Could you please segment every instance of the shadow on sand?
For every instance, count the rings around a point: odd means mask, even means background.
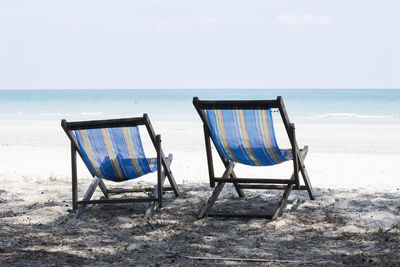
[[[335,265],[344,266],[355,265],[360,266],[381,265],[396,266],[400,257],[400,231],[394,227],[363,227],[363,212],[384,211],[399,217],[399,194],[378,193],[373,195],[361,195],[362,199],[348,199],[348,206],[344,209],[335,208],[334,199],[337,195],[353,196],[351,191],[317,190],[317,201],[308,201],[305,192],[293,192],[287,210],[278,220],[272,221],[257,219],[250,220],[209,218],[197,219],[197,215],[210,192],[206,185],[182,185],[183,196],[178,199],[166,194],[165,206],[146,222],[142,217],[146,206],[142,204],[122,204],[90,207],[77,219],[66,212],[69,194],[61,195],[60,200],[27,205],[23,200],[8,200],[8,192],[3,192],[0,196],[0,265],[32,265],[36,266],[51,265],[114,265],[141,266],[237,265],[250,264],[247,262],[210,259],[218,257],[265,259],[271,262],[252,262],[251,264],[270,266],[285,266],[285,261],[292,261],[290,265]],[[216,208],[232,210],[244,210],[268,207],[269,203],[275,204],[277,194],[257,192],[246,197],[247,201],[239,200],[232,189],[223,194]],[[63,212],[56,214],[47,212],[63,206]],[[204,260],[186,258],[187,256],[204,258]],[[49,217],[42,221],[38,216]]]

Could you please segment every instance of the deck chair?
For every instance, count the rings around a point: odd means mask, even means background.
[[[156,135],[150,122],[148,115],[144,113],[143,117],[120,119],[88,121],[70,122],[62,120],[61,125],[71,142],[72,188],[72,206],[76,216],[89,204],[103,204],[118,203],[141,202],[150,202],[144,217],[149,217],[153,212],[156,205],[160,208],[162,207],[162,197],[164,191],[173,191],[175,196],[179,196],[179,191],[173,175],[170,169],[170,165],[172,161],[172,155],[165,157],[161,145],[161,135]],[[154,188],[118,189],[108,189],[102,179],[110,180],[116,182],[121,182],[136,178],[157,171],[157,184]],[[76,153],[77,151],[91,174],[94,178],[82,200],[78,200],[78,187]],[[142,145],[139,130],[140,124],[145,126],[152,142],[157,153],[157,158],[146,158]],[[110,198],[113,194],[136,193],[145,191],[149,197],[121,198]],[[90,200],[98,185],[105,197],[104,199]],[[164,187],[164,180],[167,175],[171,187]]]
[[[210,185],[214,189],[210,198],[200,213],[199,217],[210,216],[275,219],[282,214],[289,196],[292,190],[307,190],[310,199],[315,199],[313,191],[304,163],[304,159],[308,151],[307,145],[302,150],[298,147],[295,134],[295,126],[289,120],[282,98],[278,97],[274,100],[260,100],[248,101],[244,100],[230,101],[203,101],[194,96],[193,103],[203,123]],[[283,194],[275,211],[271,214],[248,214],[214,213],[210,211],[226,183],[233,184],[239,197],[245,197],[243,189],[277,189],[284,190]],[[234,169],[236,163],[254,166],[268,166],[278,164],[289,160],[293,160],[293,172],[290,178],[286,179],[256,178],[237,178]],[[291,145],[291,149],[282,150],[278,146],[275,137],[274,127],[271,113],[271,109],[278,109],[287,132]],[[225,167],[225,171],[221,177],[215,177],[214,172],[213,159],[210,138]],[[299,171],[303,177],[304,185],[300,184]]]

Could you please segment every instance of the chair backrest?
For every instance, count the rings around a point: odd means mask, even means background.
[[[85,164],[93,176],[118,182],[137,178],[148,173],[155,171],[157,167],[156,159],[148,159],[145,154],[143,148],[138,125],[147,125],[147,114],[142,118],[138,118],[115,120],[94,121],[82,122],[68,122],[64,121],[62,125],[67,134],[75,145]]]
[[[271,109],[268,105],[264,105],[259,101],[253,101],[253,106],[251,101],[203,101],[201,104],[197,99],[194,103],[200,114],[200,115],[207,126],[214,144],[221,156],[228,160],[254,166],[265,166],[274,165],[292,159],[292,149],[282,150],[279,148],[276,140],[272,116]],[[273,103],[272,107],[278,108],[278,104]]]
[[[77,141],[80,150],[84,161],[87,166],[97,177],[115,181],[122,181],[136,178],[156,170],[156,161],[149,161],[146,157],[143,148],[139,132],[138,126],[134,127],[108,128],[97,129],[77,130],[74,131]]]

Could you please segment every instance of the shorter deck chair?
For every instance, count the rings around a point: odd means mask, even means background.
[[[150,217],[156,205],[160,208],[162,207],[162,197],[164,191],[173,191],[175,196],[179,196],[179,191],[170,168],[172,160],[172,155],[165,157],[161,145],[161,135],[156,135],[150,122],[148,115],[144,113],[143,117],[120,119],[88,121],[70,122],[62,120],[61,125],[71,142],[72,186],[72,206],[76,216],[89,204],[103,204],[118,203],[141,202],[150,202],[148,209],[146,210],[145,217]],[[121,182],[140,177],[140,176],[157,171],[157,184],[154,188],[108,189],[102,179],[110,180],[116,182]],[[94,179],[82,200],[78,200],[78,187],[76,153],[78,153],[89,170]],[[146,158],[142,145],[139,130],[140,124],[145,126],[152,142],[157,153],[157,158]],[[122,198],[110,198],[111,195],[116,194],[145,192],[150,196],[148,197]],[[90,200],[98,185],[104,195],[105,199]],[[171,187],[164,187],[164,180],[167,175]]]
[[[207,203],[198,217],[211,216],[254,218],[263,218],[274,219],[281,215],[286,205],[287,200],[292,190],[307,190],[310,199],[315,199],[310,181],[304,163],[304,159],[308,151],[307,145],[302,149],[298,149],[295,133],[295,126],[289,120],[282,98],[278,97],[274,100],[263,100],[247,101],[243,100],[231,101],[202,101],[197,97],[193,97],[193,103],[203,123],[210,185],[215,188]],[[277,208],[272,214],[251,214],[211,213],[211,209],[226,183],[232,183],[240,197],[244,197],[243,189],[279,189],[284,191]],[[278,164],[289,160],[293,160],[293,172],[290,178],[286,179],[258,178],[237,178],[234,171],[234,167],[236,163],[254,166],[268,166]],[[279,111],[291,144],[291,149],[282,150],[277,145],[271,113],[271,109],[278,109]],[[215,177],[210,139],[211,139],[226,169],[221,177]],[[303,177],[304,185],[300,185],[299,171]]]

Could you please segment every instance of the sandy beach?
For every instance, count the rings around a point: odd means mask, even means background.
[[[164,266],[400,266],[400,34],[400,1],[277,1],[136,1],[116,0],[57,1],[52,0],[22,1],[0,0],[0,267],[5,266]],[[147,119],[140,132],[145,154],[141,150],[136,128],[77,132],[79,151],[71,156],[71,142],[61,126],[62,119],[74,122],[140,117],[148,114],[156,134],[161,134],[161,146],[168,161],[155,162],[160,153],[157,140],[150,140],[146,128],[150,129]],[[225,181],[226,177],[267,179],[241,181],[242,195],[237,184],[216,184],[216,190],[210,186],[206,147],[202,120],[207,121],[213,138],[225,159],[237,161],[225,167],[212,143],[215,181]],[[307,154],[304,162],[313,190],[300,179],[302,185],[292,183],[293,170],[299,170],[306,177],[300,158]],[[173,155],[171,170],[180,192],[165,179],[163,191],[158,190],[158,179],[168,173],[169,154]],[[91,175],[118,180],[132,178],[153,170],[150,174],[123,182],[95,179]],[[198,216],[209,211],[208,215],[236,213],[236,218]],[[84,123],[62,124],[76,129],[85,128]],[[110,125],[105,121],[89,124],[104,127]],[[284,190],[250,190],[255,187]],[[125,198],[116,204],[108,198]],[[275,220],[259,219],[280,214]],[[295,132],[299,151],[292,140]],[[275,166],[247,166],[240,163]],[[89,164],[90,172],[81,157]]]
[[[162,135],[162,145],[165,153],[172,153],[174,158],[171,168],[183,194],[179,199],[167,193],[165,206],[146,222],[142,217],[145,207],[141,205],[92,206],[76,220],[69,212],[71,208],[70,155],[69,142],[58,121],[42,121],[2,120],[0,126],[0,265],[94,265],[98,266],[117,265],[161,266],[214,265],[263,265],[267,266],[304,265],[397,265],[400,254],[400,152],[400,124],[336,124],[298,123],[296,129],[299,146],[308,145],[310,150],[305,162],[317,197],[315,201],[308,200],[306,192],[297,191],[291,194],[285,213],[275,221],[207,218],[198,220],[196,216],[210,195],[202,126],[200,122],[168,122],[152,121],[156,132]],[[277,202],[280,191],[248,191],[245,200],[240,200],[230,186],[226,186],[216,208],[231,210],[269,208]],[[286,178],[291,172],[291,163],[285,163],[271,168],[237,166],[236,170],[237,176]],[[84,193],[91,180],[89,173],[79,160],[78,171],[81,184],[80,195]],[[125,184],[129,187],[136,182],[153,184],[156,178],[152,175]],[[148,140],[143,140],[149,156],[154,155]],[[236,259],[212,259],[217,257],[238,258],[256,261],[240,261]],[[222,173],[222,164],[216,161],[216,173]],[[287,146],[287,141],[278,139],[281,148]],[[106,183],[112,187],[122,184]]]

